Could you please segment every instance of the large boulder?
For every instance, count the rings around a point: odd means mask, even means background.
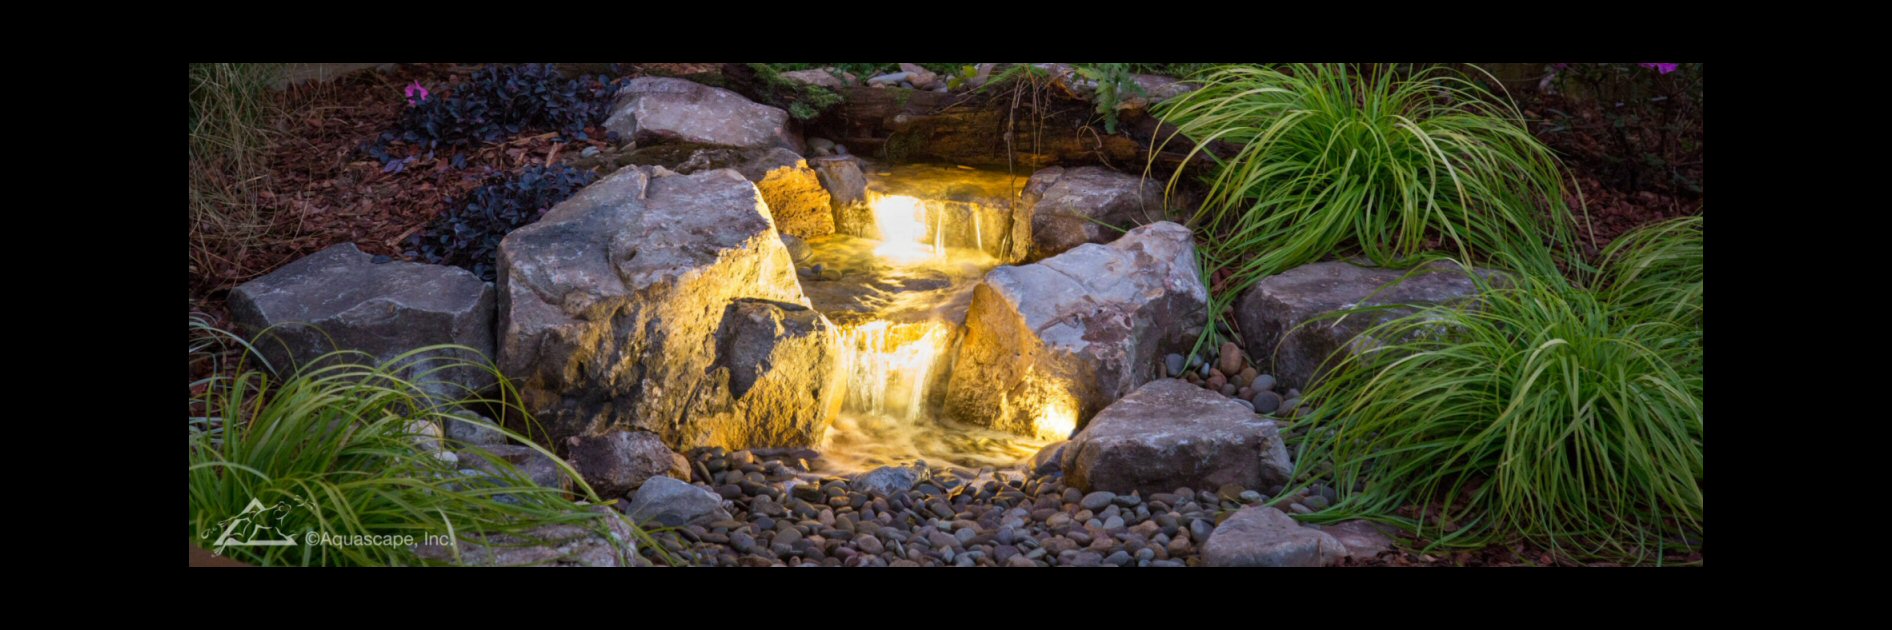
[[[604,127],[626,139],[639,143],[684,142],[746,148],[781,147],[801,152],[802,140],[788,128],[788,113],[781,109],[755,103],[734,92],[681,79],[665,77],[639,77],[626,82],[617,93],[612,112]]]
[[[1034,264],[996,267],[974,291],[944,400],[946,415],[961,421],[1059,439],[1112,402],[1157,377],[1165,353],[1186,352],[1206,318],[1207,293],[1197,273],[1192,238],[1186,227],[1161,221],[1134,229],[1109,245],[1086,244]]]
[[[1315,528],[1305,527],[1278,509],[1264,506],[1249,506],[1238,511],[1215,528],[1202,549],[1202,560],[1207,567],[1313,567],[1337,564],[1348,552],[1347,548],[1333,537]]]
[[[1334,261],[1307,264],[1260,280],[1239,298],[1236,314],[1250,356],[1254,357],[1263,372],[1273,374],[1284,387],[1306,389],[1316,378],[1322,362],[1343,348],[1356,354],[1377,345],[1373,340],[1355,338],[1372,325],[1415,312],[1415,307],[1435,305],[1474,296],[1476,284],[1459,266],[1437,261],[1401,281],[1410,271],[1362,266],[1348,262]],[[1324,313],[1350,308],[1383,305],[1411,305],[1336,317],[1319,317]]]
[[[803,437],[817,434],[826,408],[801,403],[830,394],[820,366],[828,357],[788,357],[785,352],[812,350],[821,344],[784,338],[769,363],[729,365],[740,345],[730,346],[731,334],[751,324],[725,318],[749,318],[757,307],[730,308],[742,299],[774,302],[777,308],[807,308],[790,256],[773,226],[757,189],[733,169],[679,175],[658,167],[628,167],[584,189],[534,223],[511,232],[499,245],[500,366],[518,384],[526,405],[558,441],[574,436],[638,429],[654,432],[674,449],[716,445],[730,449],[807,445]],[[755,399],[792,392],[793,400]]]
[[[1020,205],[1030,216],[1030,244],[1029,259],[1036,260],[1059,254],[1083,243],[1105,243],[1118,237],[1123,229],[1160,220],[1164,215],[1162,186],[1156,181],[1093,166],[1071,168],[1053,167],[1042,169],[1033,174],[1026,185]]]
[[[402,376],[418,383],[428,394],[455,401],[496,383],[492,371],[471,364],[439,369],[453,362],[489,363],[494,353],[494,287],[462,268],[406,262],[377,262],[350,242],[330,247],[293,262],[269,274],[238,286],[228,296],[232,319],[239,333],[251,338],[275,370],[286,373],[296,366],[308,367],[321,355],[336,350],[361,351],[378,363],[389,361],[412,350],[439,344],[456,344],[470,347],[478,354],[451,350],[431,351],[403,363]]]
[[[605,164],[612,170],[630,165],[661,166],[678,173],[688,174],[731,167],[757,186],[780,233],[803,238],[810,238],[833,233],[835,229],[831,198],[814,169],[795,152],[778,147],[758,148],[736,148],[696,144],[664,144],[640,148],[622,154]]]
[[[1062,450],[1059,467],[1065,472],[1066,484],[1087,492],[1100,490],[1123,494],[1138,491],[1146,495],[1182,487],[1217,488],[1230,484],[1259,490],[1288,482],[1293,468],[1274,421],[1258,417],[1252,410],[1230,398],[1177,379],[1161,379],[1145,385],[1105,408]]]
[[[669,449],[655,434],[643,431],[614,431],[601,436],[568,438],[568,457],[573,467],[601,497],[620,497],[635,490],[652,477],[667,476],[688,481],[691,472],[687,458]]]

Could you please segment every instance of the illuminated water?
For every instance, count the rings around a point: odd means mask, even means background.
[[[934,466],[999,467],[1015,464],[1037,452],[1048,441],[942,420],[934,413],[950,364],[955,332],[963,322],[975,285],[1001,261],[987,253],[981,226],[961,231],[947,212],[931,211],[926,200],[900,195],[876,194],[871,215],[875,222],[870,237],[839,234],[807,240],[809,255],[798,264],[805,294],[841,330],[842,366],[848,385],[842,411],[819,445],[822,472],[847,472],[923,460]],[[969,247],[950,247],[946,233],[966,232]],[[960,213],[976,224],[980,213]]]

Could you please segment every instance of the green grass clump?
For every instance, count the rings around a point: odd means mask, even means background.
[[[1152,148],[1152,156],[1179,135],[1196,144],[1190,156],[1206,156],[1216,165],[1201,207],[1183,220],[1196,231],[1205,269],[1232,271],[1230,279],[1212,287],[1212,313],[1223,313],[1239,292],[1265,276],[1332,256],[1359,252],[1381,266],[1404,266],[1425,250],[1442,250],[1463,260],[1502,261],[1501,267],[1555,274],[1551,253],[1569,244],[1574,232],[1556,156],[1528,132],[1516,108],[1455,71],[1440,67],[1399,70],[1383,67],[1357,68],[1344,64],[1292,64],[1279,69],[1239,65],[1197,71],[1191,78],[1204,87],[1153,106],[1154,113],[1177,130]],[[1224,142],[1234,153],[1224,157],[1206,148]],[[1179,170],[1168,183],[1172,193],[1184,171]]]
[[[1572,558],[1652,563],[1700,538],[1702,511],[1702,406],[1699,218],[1649,228],[1621,241],[1601,273],[1612,281],[1599,290],[1546,275],[1520,275],[1497,287],[1474,275],[1482,293],[1474,303],[1434,307],[1371,327],[1362,334],[1386,344],[1362,355],[1336,354],[1327,377],[1304,395],[1317,410],[1300,424],[1297,484],[1328,475],[1343,495],[1340,503],[1310,519],[1321,522],[1363,517],[1404,524],[1435,545],[1470,547],[1522,539]],[[1407,505],[1428,508],[1416,518],[1393,516]],[[1685,317],[1649,317],[1671,311]],[[1369,309],[1333,313],[1337,318]]]
[[[241,514],[253,499],[265,506],[284,504],[276,531],[299,542],[292,546],[227,546],[222,554],[250,564],[318,566],[427,564],[406,545],[310,545],[303,536],[309,531],[341,536],[412,536],[416,543],[436,534],[464,544],[502,533],[530,542],[532,529],[553,524],[576,525],[609,537],[608,519],[622,516],[591,511],[556,490],[536,486],[508,462],[481,451],[463,450],[460,457],[485,457],[495,475],[474,483],[456,473],[470,462],[451,463],[436,456],[418,438],[416,422],[468,421],[469,413],[434,402],[420,387],[397,376],[406,360],[447,349],[472,352],[469,348],[444,346],[419,349],[380,366],[367,364],[365,355],[341,353],[285,379],[275,379],[267,368],[239,364],[225,375],[214,375],[192,384],[189,518],[192,544],[211,550],[229,518]],[[193,355],[241,340],[194,320]],[[565,462],[553,457],[573,480],[579,496],[595,505],[602,501]],[[506,390],[505,401],[487,401],[517,405],[516,393]],[[437,360],[434,369],[453,369],[461,364]],[[643,544],[650,544],[647,534],[631,527]],[[632,554],[631,541],[623,541],[622,552]],[[496,426],[520,443],[531,443]]]
[[[1702,215],[1694,215],[1653,224],[1621,235],[1606,248],[1600,258],[1601,273],[1592,281],[1602,292],[1605,299],[1618,307],[1640,311],[1645,319],[1675,321],[1700,326],[1702,311]]]

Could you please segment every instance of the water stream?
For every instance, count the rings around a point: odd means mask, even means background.
[[[913,165],[870,176],[869,206],[860,223],[840,225],[838,234],[807,240],[808,254],[798,263],[803,288],[813,304],[839,327],[847,392],[841,413],[818,446],[823,472],[850,472],[922,460],[933,466],[1003,467],[1029,457],[1048,442],[1036,438],[956,423],[937,417],[938,391],[951,367],[950,346],[967,313],[973,290],[987,272],[1000,264],[1005,246],[996,236],[1009,226],[1009,190],[1017,185],[1005,174]]]

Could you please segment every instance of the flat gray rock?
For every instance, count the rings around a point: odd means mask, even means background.
[[[468,346],[474,351],[435,351],[403,364],[402,376],[418,383],[425,391],[446,401],[465,398],[496,383],[491,371],[471,365],[437,370],[448,362],[490,363],[494,354],[494,290],[468,271],[456,267],[403,262],[376,263],[351,242],[328,247],[236,288],[228,299],[236,330],[249,338],[279,373],[288,373],[298,366],[309,367],[321,355],[338,349],[365,352],[375,364],[388,361],[412,350],[441,343]]]
[[[677,78],[661,77],[639,77],[626,82],[618,91],[611,116],[605,121],[605,127],[638,144],[680,142],[747,148],[783,147],[800,153],[804,148],[800,137],[788,129],[788,113],[781,109],[755,103],[734,92]]]

